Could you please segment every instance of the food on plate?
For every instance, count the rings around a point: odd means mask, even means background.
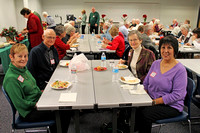
[[[125,78],[123,77],[120,78],[122,79],[120,80],[125,81]]]
[[[120,69],[124,69],[128,68],[128,66],[123,64],[119,64],[116,66]]]
[[[4,45],[4,44],[0,44],[0,48],[6,47]]]
[[[74,48],[72,47],[78,47],[80,45],[77,44],[75,44],[70,47]]]
[[[69,82],[65,81],[57,81],[59,80],[56,81],[50,85],[52,86],[50,87],[58,89],[66,88],[71,84]]]
[[[97,71],[101,71],[105,70],[105,68],[100,66],[98,66],[96,67]]]
[[[70,61],[66,61],[62,60],[60,62],[60,66],[67,67],[69,66]]]
[[[136,84],[140,83],[140,79],[133,77],[122,77],[121,75],[120,81],[127,84]]]
[[[69,62],[66,62],[66,66],[69,66]]]
[[[131,83],[135,83],[140,81],[138,80],[140,79],[136,78],[132,80],[127,80],[127,82]]]

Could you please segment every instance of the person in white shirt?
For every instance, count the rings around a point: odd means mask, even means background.
[[[124,38],[126,44],[128,44],[128,29],[130,26],[130,22],[126,21],[123,23],[125,24],[120,27],[119,28],[119,32],[121,32],[123,34]]]
[[[200,28],[196,28],[192,31],[193,33],[192,40],[193,40],[192,44],[193,44],[195,48],[200,49]]]
[[[182,35],[181,35],[178,40],[181,44],[182,41],[185,45],[191,45],[192,44],[192,40],[191,36],[192,38],[192,34],[193,33],[189,32],[189,25],[187,24],[182,24],[184,25],[180,25],[182,26],[180,27]]]

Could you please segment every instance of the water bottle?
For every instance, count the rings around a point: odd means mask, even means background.
[[[106,56],[104,52],[103,52],[101,56],[101,67],[106,67]]]
[[[76,81],[77,83],[77,68],[75,64],[72,64],[71,71],[71,81],[75,83]]]
[[[94,32],[92,32],[92,36],[94,36]]]
[[[118,74],[119,70],[117,66],[114,66],[112,70],[112,82],[118,82]]]
[[[183,41],[179,44],[181,44],[181,48],[183,51],[184,47],[184,41]]]

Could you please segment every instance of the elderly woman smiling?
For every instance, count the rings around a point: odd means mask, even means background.
[[[175,58],[178,53],[178,41],[172,36],[168,36],[160,40],[159,46],[159,50],[161,54],[162,58],[162,59],[154,61],[145,79],[143,84],[144,88],[152,99],[152,103],[154,106],[143,107],[139,108],[136,112],[136,126],[139,131],[139,133],[150,133],[151,131],[152,123],[156,121],[157,120],[169,118],[174,117],[178,115],[183,111],[185,95],[186,95],[187,77],[187,73],[185,67],[179,62],[175,59]]]
[[[140,32],[138,31],[131,31],[128,35],[128,37],[129,43],[132,48],[129,52],[128,55],[128,59],[127,61],[123,60],[120,60],[120,63],[127,63],[127,64],[135,77],[138,77],[142,83],[149,70],[151,66],[151,65],[155,59],[155,56],[153,52],[147,49],[145,49],[142,45],[141,47],[142,40],[142,36]]]
[[[180,42],[184,42],[185,45],[191,45],[192,43],[192,37],[191,39],[192,35],[190,31],[189,33],[189,25],[187,24],[182,24],[184,25],[180,25],[182,26],[180,27],[182,35],[179,37],[178,41]]]

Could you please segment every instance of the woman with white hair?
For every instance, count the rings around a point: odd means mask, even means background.
[[[55,29],[56,25],[54,20],[53,17],[49,16],[47,12],[43,12],[42,14],[44,15],[42,16],[46,18],[47,26],[48,24],[48,29]]]
[[[75,28],[71,25],[66,24],[64,27],[66,28],[66,36],[62,38],[62,41],[66,44],[70,44],[72,41],[73,40],[78,38],[79,37],[79,33],[75,33]]]
[[[161,28],[159,28],[160,20],[158,19],[156,19],[154,23],[154,32],[160,32]]]
[[[178,41],[181,42],[182,42],[186,45],[191,45],[192,43],[192,37],[191,39],[192,34],[193,33],[189,32],[189,25],[187,24],[182,24],[184,25],[180,25],[182,26],[180,27],[182,35],[179,37]]]
[[[111,35],[110,35],[109,31],[111,28],[111,24],[107,22],[106,21],[103,25],[103,29],[104,35],[103,33],[100,37],[100,35],[96,35],[96,37],[101,39],[102,40],[105,38],[111,41],[112,39]]]

